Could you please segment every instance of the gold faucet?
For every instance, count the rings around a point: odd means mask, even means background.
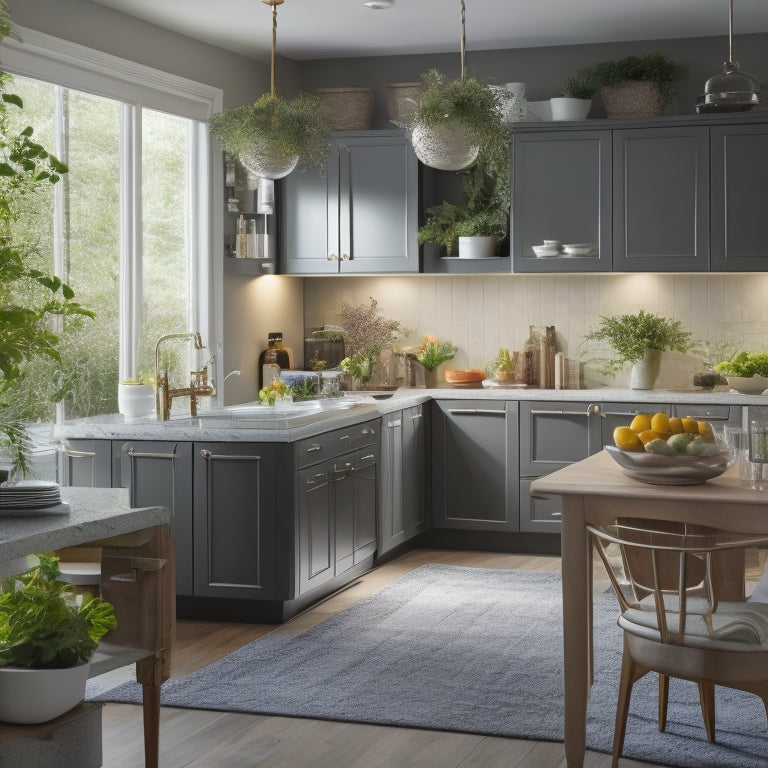
[[[190,382],[188,387],[180,388],[170,388],[168,378],[168,368],[161,372],[159,362],[159,351],[161,343],[170,339],[194,339],[194,349],[201,350],[205,348],[199,332],[179,334],[170,334],[160,337],[156,345],[155,354],[156,404],[157,420],[169,420],[172,401],[175,397],[190,396],[190,416],[197,416],[197,398],[202,397],[215,397],[216,391],[214,383],[208,380],[207,363],[199,370],[190,371]]]

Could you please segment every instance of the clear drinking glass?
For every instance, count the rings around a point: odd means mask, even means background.
[[[742,480],[742,485],[760,490],[768,490],[768,422],[752,420],[748,430],[746,450],[742,450],[741,465],[745,468],[739,472]]]

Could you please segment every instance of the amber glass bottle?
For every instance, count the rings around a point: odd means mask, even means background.
[[[282,346],[282,332],[270,332],[268,335],[268,347],[260,353],[258,365],[259,385],[260,389],[277,378],[281,370],[290,368],[290,359],[289,352]]]

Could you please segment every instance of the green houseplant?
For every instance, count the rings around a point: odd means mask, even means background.
[[[593,94],[599,89],[591,70],[586,69],[580,71],[560,84],[558,90],[561,95],[550,99],[550,103],[552,111],[552,119],[556,121],[567,120],[582,120],[586,118],[592,106],[591,101]]]
[[[633,366],[630,388],[637,389],[647,389],[652,388],[659,371],[661,351],[678,351],[684,353],[692,349],[691,333],[683,330],[680,322],[641,310],[637,313],[614,316],[601,316],[599,324],[587,333],[583,343],[590,341],[605,342],[613,349],[613,354],[600,371],[606,374],[614,374],[629,365]]]
[[[112,604],[89,595],[75,595],[71,586],[59,580],[58,556],[47,554],[38,556],[39,564],[24,573],[3,579],[0,595],[0,720],[14,722],[43,722],[66,712],[83,699],[90,660],[101,638],[117,626]]]
[[[687,76],[686,69],[657,51],[653,51],[641,56],[629,56],[617,61],[601,61],[590,70],[595,80],[601,87],[601,93],[608,117],[617,118],[653,117],[663,114],[664,105],[672,101],[675,95],[677,82]]]
[[[25,364],[45,359],[61,369],[62,359],[59,347],[62,335],[53,321],[68,316],[95,316],[75,301],[72,289],[59,278],[31,266],[34,249],[32,245],[19,240],[13,227],[25,202],[40,189],[59,182],[67,167],[34,139],[34,131],[31,125],[17,131],[13,126],[13,112],[24,110],[21,98],[10,90],[12,79],[9,74],[0,72],[0,434],[11,455],[15,470],[27,472],[27,432],[23,422],[31,416],[25,406]],[[0,40],[8,35],[11,27],[6,3],[0,1]],[[65,389],[54,386],[50,398],[57,402],[66,394]]]

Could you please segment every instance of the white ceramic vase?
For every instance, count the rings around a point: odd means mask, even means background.
[[[660,350],[647,348],[643,357],[632,366],[630,378],[630,389],[643,390],[652,390],[660,370],[661,354]]]
[[[152,386],[143,384],[118,383],[118,412],[128,418],[138,418],[152,415],[155,408],[155,394]]]
[[[83,701],[90,665],[90,661],[74,667],[49,669],[39,669],[12,667],[0,667],[0,721],[22,724],[31,724],[47,722],[65,713]]]
[[[586,119],[591,108],[592,103],[591,99],[581,99],[566,97],[554,97],[550,99],[552,121],[578,121]]]

